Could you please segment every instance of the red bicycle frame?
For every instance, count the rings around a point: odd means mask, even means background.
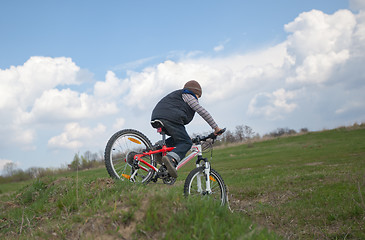
[[[135,157],[139,162],[144,164],[155,171],[156,172],[159,170],[154,166],[142,159],[142,157],[146,156],[150,156],[154,154],[161,153],[162,153],[163,157],[164,155],[165,157],[166,153],[171,151],[176,147],[169,147],[163,146],[162,149],[152,151],[151,149],[148,153],[139,154],[135,155]],[[139,164],[138,165],[139,167],[144,170],[148,172],[149,171],[148,169],[144,167]]]
[[[154,155],[152,154],[162,153],[162,154],[164,157],[167,153],[168,152],[172,151],[175,147],[169,147],[163,146],[162,149],[157,150],[153,151],[151,150],[148,152],[142,154],[138,154],[133,157],[139,161],[139,163],[142,163],[152,169],[156,172],[158,172],[158,168],[157,168],[149,163],[142,159],[142,157],[147,156]],[[194,144],[191,149],[192,153],[187,156],[179,162],[178,166],[176,168],[177,170],[184,166],[187,163],[196,156],[200,153],[201,155],[201,151],[198,146],[194,146]],[[139,164],[138,163],[139,168],[140,168],[148,173],[149,169]]]

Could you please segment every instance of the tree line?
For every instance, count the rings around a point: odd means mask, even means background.
[[[26,170],[22,170],[16,166],[18,165],[12,162],[5,164],[2,173],[4,173],[0,177],[0,184],[3,183],[23,181],[41,177],[54,175],[63,173],[92,168],[103,165],[104,158],[103,157],[103,153],[92,153],[91,151],[87,151],[83,154],[76,153],[74,156],[73,161],[69,164],[65,166],[61,166],[60,168],[52,168],[32,167]]]
[[[254,140],[273,138],[298,134],[296,130],[288,128],[278,128],[262,136],[261,136],[253,130],[250,126],[244,125],[239,125],[235,127],[235,130],[231,131],[232,130],[227,130],[222,136],[218,142],[219,142],[219,144],[242,143],[248,143],[250,147],[252,142]],[[303,129],[300,129],[300,133],[307,133],[309,129],[305,128],[301,128]]]

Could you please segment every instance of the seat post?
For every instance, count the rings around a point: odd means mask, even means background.
[[[157,130],[162,136],[162,144],[165,145],[166,145],[165,140],[166,142],[166,133],[161,129],[163,128],[158,128]]]
[[[163,145],[166,145],[165,140],[166,142],[166,135],[164,131],[162,131],[162,139]]]

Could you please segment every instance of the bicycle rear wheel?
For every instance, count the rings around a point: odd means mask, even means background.
[[[221,202],[221,205],[224,205],[227,201],[227,192],[225,184],[221,176],[214,169],[210,169],[210,181],[211,193],[206,192],[206,183],[204,171],[205,167],[199,167],[192,170],[187,177],[185,181],[184,188],[184,192],[185,196],[208,196],[216,200]],[[202,184],[199,186],[199,182]]]
[[[137,182],[148,182],[152,178],[154,173],[152,170],[148,171],[142,169],[138,167],[134,164],[133,159],[135,154],[140,154],[147,150],[152,148],[152,145],[150,141],[145,135],[140,132],[136,130],[130,129],[126,129],[118,132],[113,135],[109,140],[106,146],[105,151],[104,157],[105,163],[106,168],[109,174],[112,178],[124,180],[130,180],[131,176],[136,169],[137,171],[134,180]],[[143,160],[149,163],[154,166],[156,166],[155,160],[153,155],[143,157]]]

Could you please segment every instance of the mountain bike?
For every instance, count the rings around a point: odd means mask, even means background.
[[[174,184],[176,179],[170,176],[167,169],[161,161],[161,158],[174,149],[174,147],[167,147],[165,142],[166,138],[166,131],[161,121],[156,120],[150,124],[162,135],[162,140],[158,142],[159,144],[152,145],[149,139],[142,133],[133,129],[126,129],[116,132],[109,140],[105,149],[105,163],[107,171],[112,178],[119,179],[125,181],[145,183],[156,182],[160,179],[166,184]],[[227,190],[224,181],[217,171],[211,168],[211,164],[207,158],[203,157],[203,151],[208,149],[212,150],[213,143],[217,137],[213,132],[207,136],[197,136],[192,139],[193,144],[190,153],[177,164],[176,169],[178,170],[191,160],[196,157],[196,168],[191,171],[185,179],[184,192],[184,196],[208,196],[220,201],[223,206],[227,201]],[[223,133],[226,129],[222,129],[219,134]]]

